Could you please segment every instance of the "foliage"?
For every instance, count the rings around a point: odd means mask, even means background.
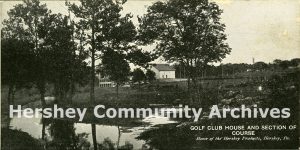
[[[296,58],[289,60],[285,60],[275,59],[273,62],[274,69],[275,67],[277,70],[280,69],[284,70],[289,68],[290,67],[297,67],[300,63],[300,58]]]
[[[15,5],[13,9],[9,10],[8,14],[10,19],[4,20],[4,27],[2,30],[3,38],[24,39],[34,45],[34,56],[35,56],[33,60],[35,64],[33,67],[38,71],[34,74],[37,84],[44,84],[40,82],[45,82],[46,74],[44,67],[47,64],[45,59],[46,53],[40,45],[44,40],[40,35],[40,31],[44,26],[44,21],[46,17],[51,12],[47,8],[45,4],[42,5],[38,0],[34,0],[30,1],[25,1],[21,4]]]
[[[114,80],[121,83],[125,81],[125,77],[121,78],[120,74],[121,72],[124,74],[127,69],[128,62],[123,61],[119,58],[121,56],[137,64],[142,64],[146,63],[135,59],[137,55],[141,56],[141,52],[136,46],[133,42],[136,36],[136,32],[135,27],[130,19],[133,17],[129,14],[121,15],[122,5],[127,1],[121,0],[114,1],[112,0],[92,0],[88,1],[80,0],[80,5],[73,4],[67,3],[69,10],[73,12],[79,21],[76,22],[77,26],[77,37],[80,41],[80,48],[82,52],[85,47],[89,47],[85,51],[90,55],[91,59],[91,102],[95,101],[94,93],[95,75],[95,60],[105,57],[104,54],[109,55],[108,51],[116,51],[109,54],[120,54],[118,55],[110,55],[112,60],[118,60],[118,62],[122,62],[122,70],[123,71],[119,72],[115,69],[107,70],[106,73]],[[120,67],[116,63],[112,63],[106,59],[106,63],[101,65],[109,65],[114,68]]]
[[[22,4],[17,4],[8,12],[9,18],[3,21],[4,28],[1,31],[3,35],[2,38],[7,39],[9,38],[14,39],[23,40],[27,41],[33,45],[33,54],[34,56],[32,60],[34,65],[32,65],[34,71],[33,75],[32,79],[33,79],[38,89],[40,90],[41,100],[44,106],[45,103],[43,98],[45,93],[45,88],[48,77],[47,66],[50,63],[47,63],[47,52],[40,45],[44,40],[40,35],[40,30],[44,27],[43,23],[45,18],[50,12],[44,4],[42,5],[38,0],[26,1],[24,0]]]
[[[32,51],[33,47],[33,46],[30,42],[10,38],[8,39],[2,39],[1,42],[1,70],[2,74],[1,76],[1,80],[3,84],[12,85],[22,87],[22,85],[26,85],[32,81],[32,73],[31,73],[33,65],[34,65],[32,60],[33,60],[34,55]]]
[[[231,50],[226,42],[225,44],[226,36],[224,32],[226,26],[220,22],[220,16],[222,12],[219,8],[217,4],[203,0],[192,1],[192,0],[187,1],[179,0],[171,0],[173,1],[157,2],[148,8],[147,12],[144,16],[139,18],[140,25],[139,28],[139,38],[142,44],[146,44],[157,43],[156,50],[157,54],[162,55],[167,60],[180,62],[187,67],[188,77],[194,77],[198,74],[198,70],[209,63],[221,61]]]
[[[18,4],[14,6],[14,8],[8,11],[8,16],[10,17],[2,22],[4,26],[2,30],[2,34],[3,38],[11,38],[22,39],[26,39],[30,41],[35,44],[35,49],[37,49],[37,47],[40,41],[38,32],[40,27],[41,27],[44,19],[50,12],[47,8],[45,4],[40,4],[39,0],[35,0],[27,1],[29,0],[24,0],[22,4]]]
[[[295,112],[294,107],[298,105],[298,101],[297,101],[300,89],[299,83],[300,73],[298,69],[298,71],[287,73],[281,76],[279,75],[275,75],[270,78],[266,83],[265,85],[267,89],[266,90],[268,93],[268,100],[264,101],[264,105],[270,107],[277,107],[281,108],[285,107],[292,108]]]
[[[160,149],[165,150],[170,149],[174,150],[193,149],[190,147],[193,147],[195,143],[194,136],[190,131],[188,131],[187,127],[177,127],[176,128],[177,124],[166,124],[168,125],[164,125],[156,126],[156,128],[150,129],[143,132],[137,137],[137,139],[142,140],[146,140],[147,144],[148,144],[155,149]]]
[[[55,95],[59,101],[65,101],[67,93],[74,91],[75,83],[83,84],[86,77],[87,68],[83,58],[76,54],[76,47],[75,43],[73,39],[73,29],[72,24],[69,23],[69,18],[60,14],[52,14],[46,17],[44,22],[45,26],[41,32],[45,42],[41,44],[45,49],[48,53],[48,57],[49,69],[49,73],[52,75],[49,79],[51,83],[54,83]]]
[[[133,70],[132,75],[132,81],[134,82],[138,82],[139,84],[143,81],[144,81],[146,77],[145,76],[144,72],[139,68],[137,68]]]
[[[76,22],[80,27],[79,32],[79,36],[81,53],[85,47],[89,47],[85,50],[91,59],[90,82],[90,101],[92,104],[95,103],[95,62],[97,58],[101,58],[104,52],[110,50],[114,50],[121,54],[122,54],[133,47],[129,44],[135,37],[136,32],[133,24],[130,20],[131,16],[130,14],[125,14],[125,16],[121,16],[122,5],[127,1],[121,0],[114,1],[112,0],[91,0],[87,1],[83,0],[80,0],[80,5],[73,4],[67,3],[70,11],[74,13],[76,18],[80,21]],[[94,133],[92,133],[94,149],[97,150],[96,136]],[[121,82],[120,78],[119,71],[117,75],[111,76]],[[116,73],[114,69],[114,71],[108,71],[111,73]],[[92,126],[92,130],[94,130],[96,126]],[[112,55],[117,57],[116,59],[119,58],[118,55]],[[109,59],[115,60],[115,57]],[[125,65],[121,68],[126,68]],[[112,63],[108,63],[108,64],[112,65]]]
[[[135,49],[137,50],[132,51],[127,54],[126,59],[130,61],[132,63],[136,65],[144,67],[148,67],[148,62],[149,62],[155,59],[156,57],[152,54],[148,52],[143,52],[143,51],[139,49]]]
[[[199,72],[198,77],[215,77],[234,76],[238,76],[242,74],[245,74],[245,72],[256,72],[274,72],[289,71],[286,69],[291,68],[296,68],[300,63],[299,58],[293,58],[295,59],[287,60],[281,60],[277,59],[275,60],[271,63],[261,62],[257,62],[253,64],[241,63],[229,63],[217,65],[208,65],[204,67]],[[179,78],[187,78],[188,76],[187,71],[187,67],[182,64],[178,63],[180,64],[175,64],[174,67],[176,70],[176,77]]]
[[[149,69],[147,70],[145,75],[148,82],[151,82],[155,80],[156,79],[155,74],[156,73]]]
[[[263,62],[255,62],[252,66],[253,69],[256,70],[260,70],[260,71],[268,69],[269,65]]]
[[[74,91],[75,85],[74,86],[75,81],[80,81],[77,83],[83,83],[84,80],[78,80],[86,78],[83,72],[87,70],[86,64],[83,57],[79,57],[76,53],[75,43],[73,39],[73,35],[74,31],[72,26],[69,21],[69,18],[60,14],[52,14],[50,10],[48,10],[45,4],[42,4],[37,0],[25,1],[21,4],[16,5],[8,12],[9,18],[3,22],[4,28],[2,29],[3,39],[11,39],[28,42],[29,47],[24,44],[18,45],[23,47],[17,47],[20,52],[22,48],[26,50],[22,50],[23,55],[31,56],[23,58],[23,64],[30,64],[30,67],[25,67],[21,69],[31,73],[31,79],[26,82],[33,82],[40,91],[41,99],[44,106],[44,98],[46,91],[46,83],[53,83],[55,86],[55,96],[60,97],[60,99],[65,99],[64,95],[70,91]],[[25,78],[28,75],[24,74]],[[26,49],[30,48],[30,50]]]
[[[56,148],[57,149],[75,149],[76,143],[74,140],[75,140],[75,132],[74,123],[70,122],[71,121],[57,120],[52,120],[52,121],[49,127],[49,132],[52,139],[50,143],[49,142],[49,146],[52,146]]]
[[[123,84],[124,82],[128,81],[128,77],[130,72],[130,68],[129,65],[124,58],[124,55],[118,53],[112,50],[110,50],[105,52],[102,61],[104,74],[108,76],[110,80],[114,81],[119,85]]]
[[[35,139],[27,133],[22,131],[2,128],[1,131],[1,148],[2,150],[11,149],[18,149],[37,150],[41,150],[44,148],[40,145],[42,144],[36,139]]]

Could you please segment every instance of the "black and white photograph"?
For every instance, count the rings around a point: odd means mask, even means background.
[[[257,149],[287,149],[300,150],[299,118],[300,84],[300,0],[0,0],[1,60],[1,150],[164,150]]]

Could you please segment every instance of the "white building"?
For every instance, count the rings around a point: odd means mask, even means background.
[[[169,65],[167,64],[151,64],[150,67],[151,70],[155,72],[156,76],[156,79],[175,79],[175,69]]]
[[[107,76],[102,76],[99,72],[97,76],[98,76],[99,83],[99,87],[114,87],[114,82],[113,82],[110,80],[109,80]]]

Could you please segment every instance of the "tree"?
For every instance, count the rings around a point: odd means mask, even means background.
[[[50,58],[48,62],[49,64],[49,72],[51,73],[51,77],[48,78],[54,85],[54,91],[57,102],[68,104],[66,103],[71,103],[71,99],[73,95],[74,88],[74,83],[81,83],[82,79],[84,76],[82,72],[87,71],[86,64],[84,61],[84,58],[76,54],[76,47],[75,43],[73,39],[73,33],[74,33],[72,25],[69,21],[69,18],[60,14],[51,14],[46,17],[44,21],[45,26],[41,29],[40,34],[44,39],[44,43],[41,44],[49,53],[48,57]],[[67,96],[69,92],[69,98]]]
[[[130,52],[126,55],[126,59],[132,63],[136,65],[144,67],[148,67],[148,62],[152,61],[157,58],[155,55],[148,52],[143,52],[142,50],[138,49],[135,48],[134,50]]]
[[[132,75],[132,81],[134,82],[138,82],[139,86],[140,89],[140,86],[141,82],[145,80],[146,77],[144,73],[140,68],[137,68],[133,70]]]
[[[263,62],[255,62],[257,63],[253,64],[253,69],[263,71],[261,70],[265,70],[269,67],[268,64],[267,64]]]
[[[80,149],[77,147],[78,142],[76,138],[76,136],[74,124],[73,122],[65,120],[54,119],[49,121],[51,121],[51,122],[49,126],[49,134],[51,137],[51,144],[51,148],[56,149]]]
[[[146,75],[145,73],[147,81],[151,83],[152,82],[156,79],[155,75],[156,75],[154,71],[153,73],[153,71],[149,69],[146,71]]]
[[[1,76],[1,80],[2,84],[7,85],[8,85],[8,98],[7,96],[8,105],[13,104],[14,104],[14,94],[16,90],[16,88],[26,86],[32,83],[32,73],[33,61],[32,61],[34,56],[32,52],[33,46],[30,42],[22,40],[15,39],[9,38],[8,39],[2,38],[1,43],[1,72],[2,72]]]
[[[294,67],[299,65],[300,63],[300,58],[295,58],[291,60],[291,65],[294,66]]]
[[[122,18],[120,13],[122,9],[121,5],[125,3],[125,1],[99,0],[90,0],[88,1],[80,0],[80,5],[72,4],[68,3],[69,10],[72,11],[79,20],[77,23],[81,28],[81,33],[82,33],[86,42],[84,45],[89,46],[88,51],[91,58],[91,82],[90,99],[91,103],[95,102],[94,90],[95,82],[95,60],[100,57],[101,54],[105,49],[115,47],[119,49],[125,48],[123,47],[117,47],[124,44],[125,47],[127,42],[133,40],[127,37],[133,38],[136,36],[122,36],[125,34],[132,34],[132,28],[129,22],[130,15],[128,14],[123,17]]]
[[[281,61],[279,65],[281,69],[285,70],[286,69],[291,65],[291,62],[287,60],[282,60],[284,61]]]
[[[47,74],[48,76],[47,69],[47,51],[44,50],[44,47],[40,46],[44,39],[40,37],[40,31],[41,27],[44,27],[43,23],[44,19],[50,12],[44,3],[42,6],[38,0],[24,0],[22,4],[15,5],[13,9],[9,10],[8,15],[9,19],[3,21],[4,28],[2,30],[2,34],[4,34],[4,38],[12,37],[16,39],[27,40],[34,45],[33,51],[35,56],[33,60],[35,64],[34,66],[36,71],[33,78],[38,89],[39,89],[41,100],[42,105],[45,106],[45,102],[44,98],[47,79]]]
[[[112,50],[109,50],[104,53],[102,61],[103,69],[103,73],[108,76],[110,80],[114,81],[116,84],[116,88],[117,96],[118,98],[118,94],[119,86],[123,84],[124,84],[124,82],[128,81],[128,77],[130,72],[130,68],[128,63],[125,59],[125,57],[123,54],[119,54],[119,53]]]
[[[76,49],[74,40],[72,39],[74,30],[68,17],[58,14],[53,14],[47,9],[45,4],[41,5],[38,0],[31,1],[26,1],[22,4],[19,4],[9,11],[9,19],[4,21],[4,27],[2,31],[3,35],[3,38],[12,38],[24,41],[27,41],[33,45],[31,49],[33,56],[28,59],[24,59],[25,63],[31,63],[35,64],[31,66],[32,78],[40,92],[42,105],[45,106],[44,95],[46,91],[45,87],[47,83],[54,83],[55,94],[56,98],[61,100],[70,99],[72,96],[71,91],[74,91],[74,84],[72,84],[75,80],[80,81],[84,74],[82,70],[86,70],[86,64],[83,62],[84,58],[77,56],[75,51]],[[70,97],[66,98],[67,93],[70,93]]]
[[[88,47],[88,50],[86,50],[90,56],[91,60],[90,89],[90,100],[91,104],[95,104],[95,94],[94,90],[95,86],[95,62],[97,58],[100,58],[104,51],[108,49],[121,50],[128,50],[128,42],[132,41],[135,38],[134,27],[132,23],[129,19],[132,15],[126,14],[123,18],[120,13],[122,9],[122,5],[127,1],[123,0],[115,0],[117,1],[109,0],[80,0],[80,5],[73,4],[67,3],[70,11],[74,13],[79,22],[75,22],[80,26],[80,42],[85,42],[81,40],[83,39],[87,42],[81,44],[81,48]],[[92,133],[94,148],[96,150],[97,148],[96,134],[95,124],[92,124]]]
[[[196,78],[199,73],[199,71],[209,63],[221,61],[226,55],[230,53],[231,49],[225,41],[227,38],[224,32],[225,28],[224,24],[220,22],[220,16],[222,11],[216,3],[205,0],[169,0],[162,2],[155,2],[152,6],[148,7],[147,14],[139,18],[140,25],[139,26],[139,39],[141,43],[146,45],[148,44],[157,43],[155,50],[158,54],[163,56],[167,60],[183,63],[186,66],[188,79],[188,89],[190,89],[190,78],[196,86]]]

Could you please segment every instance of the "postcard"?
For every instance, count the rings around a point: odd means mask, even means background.
[[[1,150],[193,150],[218,149],[299,149],[300,51],[300,0],[295,0],[1,0],[0,4],[1,34]]]

